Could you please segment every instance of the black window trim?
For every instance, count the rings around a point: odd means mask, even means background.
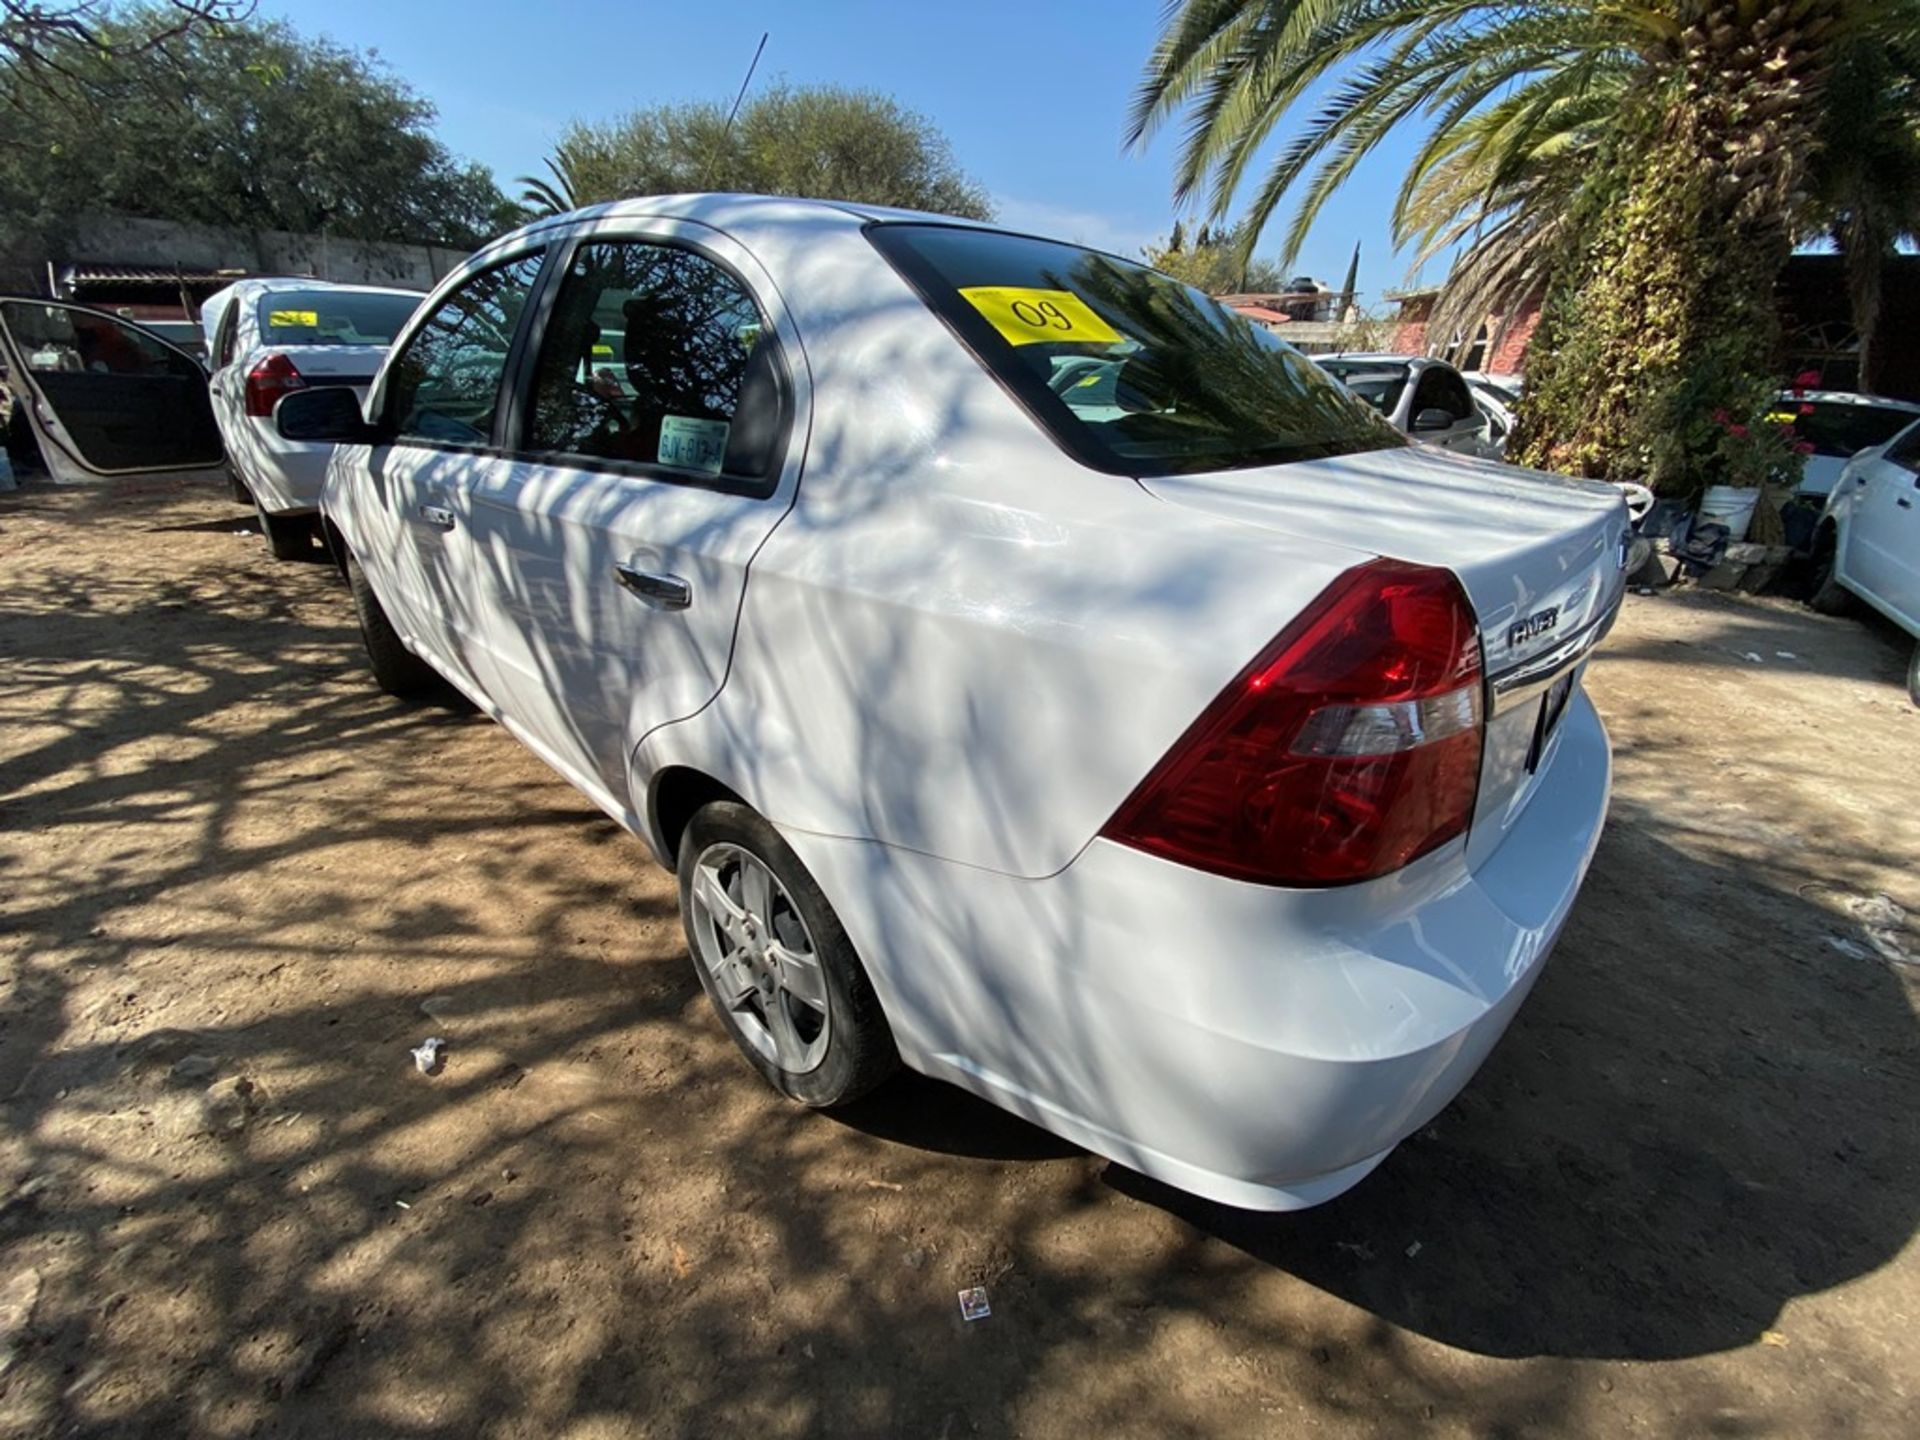
[[[394,341],[382,370],[383,379],[391,374],[394,364],[448,300],[484,275],[537,254],[542,258],[507,350],[507,359],[496,387],[492,429],[488,442],[455,442],[397,433],[397,421],[392,414],[393,394],[390,384],[383,384],[380,416],[376,419],[382,436],[376,447],[395,447],[498,458],[508,455],[504,445],[505,404],[511,395],[504,388],[514,376],[532,317],[550,283],[554,258],[565,240],[535,232],[525,238],[538,242],[494,257],[466,273],[430,310],[425,296],[405,332]]]
[[[529,464],[630,477],[758,499],[770,499],[777,493],[792,444],[796,409],[790,364],[760,293],[736,267],[706,247],[680,237],[624,228],[572,232],[555,243],[538,293],[528,309],[532,322],[518,334],[507,377],[512,387],[499,408],[501,421],[496,433],[502,457]],[[537,450],[522,444],[532,409],[538,358],[560,289],[580,248],[589,244],[644,244],[687,251],[704,259],[730,276],[753,302],[766,329],[762,342],[772,342],[781,391],[781,438],[766,475],[755,477],[697,472],[650,462],[580,455],[573,452]]]

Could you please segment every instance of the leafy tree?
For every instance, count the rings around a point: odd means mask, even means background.
[[[606,123],[573,122],[563,134],[548,164],[554,181],[520,176],[524,202],[537,213],[548,213],[630,196],[716,190],[840,199],[906,207],[984,219],[992,213],[984,190],[957,166],[947,141],[929,121],[882,94],[831,87],[790,88],[781,85],[745,102],[729,127],[724,105],[701,103],[655,106]]]
[[[1714,478],[1725,454],[1712,413],[1750,414],[1752,394],[1768,384],[1777,338],[1771,286],[1795,239],[1816,221],[1820,135],[1837,93],[1834,67],[1858,47],[1885,47],[1914,30],[1913,0],[1197,0],[1172,11],[1132,111],[1135,142],[1177,112],[1189,119],[1176,182],[1182,196],[1207,187],[1215,214],[1225,214],[1283,115],[1318,83],[1334,81],[1332,94],[1267,164],[1247,217],[1258,226],[1296,193],[1282,257],[1289,260],[1327,199],[1389,132],[1425,123],[1429,128],[1402,185],[1394,217],[1398,233],[1431,251],[1469,243],[1446,303],[1469,322],[1550,281],[1516,448],[1527,460],[1594,473],[1645,475],[1678,489]]]
[[[1273,261],[1247,258],[1238,229],[1217,231],[1202,223],[1189,238],[1182,223],[1177,222],[1167,240],[1143,248],[1142,255],[1148,265],[1210,294],[1251,293],[1271,293],[1285,289],[1285,276]]]
[[[366,54],[302,38],[284,23],[180,27],[176,7],[148,7],[94,17],[92,33],[43,38],[39,64],[0,54],[0,257],[35,263],[56,248],[80,215],[109,212],[239,227],[327,233],[347,238],[475,244],[514,220],[513,212],[484,168],[457,163],[431,132],[434,108]]]

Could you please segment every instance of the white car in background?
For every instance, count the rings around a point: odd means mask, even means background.
[[[422,299],[420,292],[298,279],[244,279],[210,296],[202,307],[213,406],[235,480],[256,507],[262,529],[276,558],[291,559],[311,551],[318,497],[331,447],[287,442],[272,426],[273,406],[282,396],[310,385],[345,385],[364,397],[390,342]]]
[[[347,575],[376,681],[403,695],[450,681],[676,869],[692,962],[726,1030],[769,1083],[811,1106],[851,1101],[904,1061],[1167,1183],[1243,1207],[1295,1209],[1351,1187],[1458,1093],[1519,1009],[1573,905],[1607,811],[1610,751],[1581,675],[1620,605],[1626,518],[1615,490],[1417,448],[1278,339],[1136,262],[968,222],[853,205],[726,195],[625,201],[535,223],[481,250],[434,292],[398,339],[366,403],[336,387],[285,396],[276,423],[291,439],[338,443],[321,502],[328,541]]]
[[[1491,421],[1458,370],[1444,361],[1420,356],[1361,353],[1337,353],[1312,357],[1313,362],[1371,405],[1397,429],[1423,443],[1475,457],[1496,459],[1504,447],[1504,435],[1496,442]]]
[[[1814,540],[1815,588],[1809,603],[1826,614],[1843,614],[1862,600],[1920,642],[1920,422],[1908,426],[1888,443],[1863,450],[1846,463],[1830,493]],[[1908,691],[1913,703],[1920,706],[1920,646],[1918,642],[1908,665]]]
[[[1850,459],[1867,448],[1884,445],[1920,418],[1920,404],[1885,397],[1808,389],[1782,391],[1770,418],[1792,424],[1801,440],[1815,447],[1805,458],[1805,466],[1797,494],[1821,498],[1831,493]]]

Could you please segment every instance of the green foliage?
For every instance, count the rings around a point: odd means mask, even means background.
[[[302,38],[284,23],[179,28],[173,8],[117,11],[99,25],[100,44],[73,38],[52,42],[51,62],[30,66],[0,57],[0,257],[43,259],[80,215],[102,212],[367,239],[476,244],[513,220],[504,198],[484,168],[457,163],[431,133],[434,109],[369,55]]]
[[[1247,212],[1249,240],[1286,199],[1294,200],[1282,259],[1292,255],[1328,198],[1390,132],[1425,129],[1395,205],[1395,233],[1426,257],[1466,245],[1432,325],[1467,330],[1545,286],[1547,301],[1529,352],[1528,392],[1510,452],[1530,463],[1620,478],[1647,478],[1671,492],[1736,479],[1766,463],[1711,417],[1752,414],[1770,389],[1778,339],[1772,286],[1796,236],[1841,211],[1880,224],[1863,243],[1882,254],[1901,225],[1882,204],[1914,150],[1914,105],[1894,79],[1920,75],[1920,0],[1184,0],[1172,7],[1133,108],[1134,142],[1179,113],[1186,121],[1176,185],[1179,196],[1207,189],[1217,219],[1264,163]],[[1850,138],[1833,119],[1837,84],[1876,86],[1884,162],[1847,200],[1821,180]],[[1264,161],[1280,121],[1316,90],[1327,96]]]
[[[1249,247],[1238,229],[1214,229],[1203,222],[1190,238],[1182,224],[1177,221],[1167,241],[1146,246],[1141,254],[1148,265],[1210,294],[1271,293],[1285,289],[1285,276],[1277,264],[1269,260],[1248,259],[1245,252]]]
[[[792,88],[779,85],[748,100],[728,127],[726,106],[704,103],[655,106],[606,123],[573,122],[564,133],[549,164],[555,182],[522,177],[525,202],[539,214],[633,196],[712,190],[850,200],[984,219],[992,215],[985,191],[956,166],[949,143],[929,121],[882,94],[831,87]]]

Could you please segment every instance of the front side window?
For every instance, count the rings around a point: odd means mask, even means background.
[[[6,304],[5,319],[28,369],[37,374],[84,374],[127,376],[164,376],[190,381],[199,378],[199,368],[179,352],[141,330],[105,315],[61,305],[19,301]]]
[[[389,366],[385,407],[397,438],[466,445],[489,444],[510,346],[543,261],[545,251],[535,251],[490,267],[467,279],[438,305]]]
[[[641,241],[607,241],[580,245],[562,283],[543,339],[524,449],[536,453],[622,461],[705,475],[763,476],[777,457],[774,440],[784,387],[776,340],[751,295],[733,274],[706,256],[685,248]]]
[[[1471,418],[1477,413],[1463,380],[1451,369],[1435,366],[1425,371],[1416,390],[1412,413],[1416,418],[1423,410],[1436,409],[1449,413],[1456,424]]]
[[[1884,460],[1920,474],[1920,423],[1916,423],[1900,434],[1882,453]]]
[[[1400,446],[1406,441],[1298,352],[1199,292],[1135,263],[1062,243],[966,227],[891,222],[870,227],[868,237],[1051,437],[1084,465],[1111,473],[1137,475],[1189,473],[1267,465]]]

